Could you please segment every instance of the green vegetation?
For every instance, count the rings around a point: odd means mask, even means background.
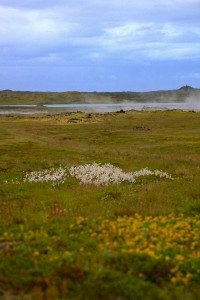
[[[200,113],[169,111],[142,112],[130,111],[125,113],[91,114],[80,113],[32,116],[18,115],[1,115],[0,121],[0,299],[155,299],[197,299],[200,281],[200,238],[199,234],[200,230]],[[51,183],[34,183],[22,182],[25,172],[38,171],[61,166],[68,167],[93,163],[109,163],[120,168],[125,172],[132,172],[145,168],[162,170],[172,175],[173,179],[150,177],[137,178],[136,183],[125,183],[105,186],[81,185],[77,179],[69,176],[62,185],[52,187]],[[21,183],[16,185],[16,177]]]
[[[22,92],[8,90],[0,91],[0,105],[32,104],[57,104],[80,103],[118,103],[123,101],[136,102],[183,102],[190,98],[196,99],[200,97],[200,90],[193,88],[189,86],[184,86],[177,90],[144,92],[74,92],[30,92],[26,91]]]

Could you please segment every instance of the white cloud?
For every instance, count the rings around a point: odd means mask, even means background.
[[[30,10],[21,10],[13,8],[4,7],[0,7],[0,43],[5,44],[24,44],[28,43],[31,44],[35,44],[40,43],[41,45],[46,44],[51,44],[57,42],[60,40],[65,39],[69,36],[73,35],[73,32],[77,29],[78,24],[65,20],[59,20],[60,15],[55,12],[50,11]]]
[[[200,2],[193,0],[164,0],[156,0],[150,1],[144,0],[136,1],[124,0],[123,3],[119,0],[115,0],[108,1],[104,0],[66,1],[53,1],[44,1],[40,8],[40,1],[21,1],[19,6],[19,2],[10,0],[7,4],[11,5],[9,6],[0,6],[0,40],[2,59],[9,60],[14,60],[14,57],[20,57],[25,60],[32,59],[45,62],[59,62],[70,59],[87,60],[96,61],[100,62],[107,58],[118,58],[132,60],[140,58],[153,59],[177,59],[200,58],[199,46],[200,26],[199,22],[195,21],[191,23],[186,22],[178,19],[188,12],[186,9],[182,10],[182,15],[178,14],[180,7],[185,4],[187,8],[194,7]],[[169,15],[169,10],[165,12],[166,5],[171,8],[173,12],[177,12],[176,22]],[[11,6],[13,2],[15,4],[15,8]],[[24,5],[29,7],[19,8]],[[5,0],[1,3],[6,4]],[[162,12],[161,16],[158,12]]]
[[[195,34],[200,35],[200,31],[199,27],[188,24],[187,25],[183,24],[177,24],[166,22],[140,22],[131,22],[118,26],[107,28],[105,30],[105,35],[112,39],[117,39],[121,40],[132,39],[145,38],[145,40],[161,40],[159,39],[166,40],[173,40],[179,37],[183,37],[188,34]]]
[[[137,59],[142,57],[152,59],[173,59],[179,60],[181,59],[200,58],[200,41],[189,42],[185,41],[185,36],[189,35],[192,33],[196,34],[198,29],[191,26],[183,26],[171,24],[144,23],[140,22],[132,22],[134,23],[129,23],[119,26],[106,28],[103,34],[95,40],[93,42],[101,49],[105,56],[110,56],[115,55],[120,56],[124,55],[128,59],[134,60],[134,56]]]
[[[176,60],[191,59],[196,59],[200,58],[200,43],[195,45],[197,46],[194,49],[194,45],[189,43],[180,43],[166,44],[162,43],[164,44],[160,44],[154,45],[153,43],[151,48],[151,46],[144,51],[144,56],[146,53],[146,56],[152,59],[157,60]]]

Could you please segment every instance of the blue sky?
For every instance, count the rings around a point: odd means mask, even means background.
[[[200,0],[81,0],[0,0],[0,89],[50,91],[141,91],[179,88],[184,85],[189,85],[200,88]]]

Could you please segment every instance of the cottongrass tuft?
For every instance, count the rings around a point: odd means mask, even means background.
[[[173,179],[170,174],[167,173],[162,171],[163,170],[156,170],[152,171],[147,168],[144,168],[140,170],[132,173],[132,174],[134,178],[146,176],[156,176],[162,178]]]
[[[123,172],[120,168],[114,166],[109,163],[102,165],[99,163],[94,163],[92,164],[86,164],[82,166],[73,167],[75,166],[73,166],[69,169],[70,175],[78,179],[81,183],[86,185],[89,184],[93,184],[97,186],[101,185],[118,184],[122,183],[123,181],[127,181],[132,183],[136,182],[131,173],[127,173]]]
[[[36,183],[38,182],[43,183],[51,182],[53,187],[55,187],[59,185],[64,183],[67,177],[67,170],[64,168],[60,166],[60,167],[56,169],[56,168],[45,169],[40,171],[35,171],[26,173],[23,179],[23,182]]]

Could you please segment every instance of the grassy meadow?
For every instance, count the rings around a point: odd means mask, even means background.
[[[108,300],[123,299],[198,299],[200,283],[200,123],[200,113],[172,111],[131,111],[124,113],[113,113],[101,114],[71,113],[48,115],[0,115],[0,299],[104,299]],[[171,175],[173,180],[151,176],[139,176],[135,183],[126,182],[99,186],[80,184],[78,179],[68,174],[64,183],[54,187],[50,182],[23,182],[26,173],[54,168],[86,165],[94,162],[104,164],[109,163],[127,172],[134,172],[146,167],[152,170],[161,170]]]

